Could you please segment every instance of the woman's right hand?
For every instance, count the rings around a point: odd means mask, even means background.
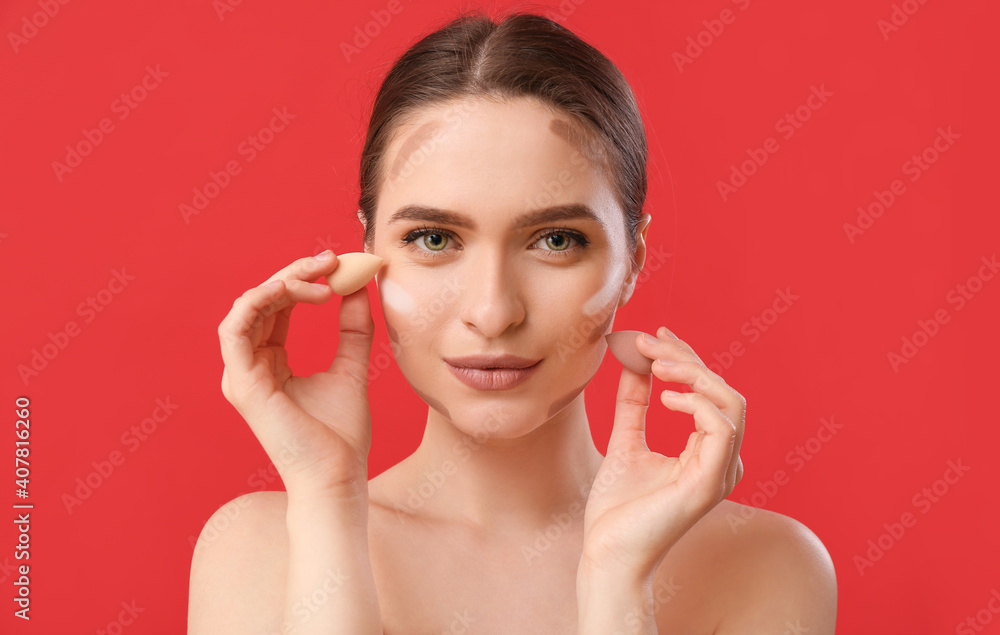
[[[329,369],[306,377],[292,375],[285,346],[291,311],[298,302],[324,304],[334,293],[325,278],[337,268],[338,257],[328,250],[317,256],[296,260],[263,283],[242,293],[218,328],[224,367],[221,388],[225,397],[246,420],[277,469],[290,496],[318,494],[358,498],[367,496],[367,459],[371,441],[371,419],[368,398],[368,367],[374,329],[366,286],[342,299],[339,320],[339,342],[336,356]]]

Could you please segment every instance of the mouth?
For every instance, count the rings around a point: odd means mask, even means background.
[[[461,358],[445,358],[444,360],[453,374],[466,385],[478,390],[506,390],[514,388],[528,379],[539,366],[542,360],[533,360],[513,356],[505,355],[503,356],[473,356]]]

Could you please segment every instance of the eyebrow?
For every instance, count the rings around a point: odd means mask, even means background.
[[[596,223],[606,230],[605,223],[588,205],[575,203],[558,205],[532,211],[517,217],[512,224],[514,229],[521,229],[549,222],[568,220],[588,220]],[[405,220],[421,220],[429,222],[454,226],[476,231],[477,226],[474,220],[467,216],[453,211],[418,205],[405,205],[393,214],[386,225]]]

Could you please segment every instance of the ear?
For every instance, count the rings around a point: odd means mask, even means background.
[[[634,291],[638,276],[642,269],[646,258],[646,239],[649,226],[652,218],[650,214],[643,212],[640,217],[635,255],[636,267],[626,278],[623,284],[623,288],[619,299],[618,308],[622,307],[629,301]]]

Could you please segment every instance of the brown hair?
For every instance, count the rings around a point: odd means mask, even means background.
[[[373,246],[378,193],[385,175],[384,154],[397,126],[422,107],[440,104],[464,97],[485,97],[495,99],[533,97],[568,114],[587,131],[596,136],[609,161],[610,181],[625,215],[630,258],[634,269],[638,226],[647,191],[647,142],[641,117],[633,92],[621,72],[606,56],[561,25],[545,17],[529,13],[512,13],[498,23],[481,13],[474,12],[461,15],[442,28],[426,36],[407,50],[391,67],[376,95],[361,156],[359,214],[365,224],[364,243],[367,250]]]

